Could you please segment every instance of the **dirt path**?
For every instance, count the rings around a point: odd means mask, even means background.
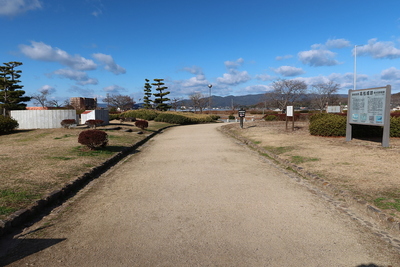
[[[10,266],[336,266],[359,266],[373,263],[380,266],[400,266],[398,255],[366,229],[354,223],[348,216],[341,213],[331,203],[321,199],[318,195],[309,190],[291,174],[285,173],[270,162],[216,130],[218,124],[179,127],[173,128],[156,137],[138,153],[133,155],[98,179],[77,196],[51,215],[29,229],[17,240],[8,241],[9,254],[1,259]]]

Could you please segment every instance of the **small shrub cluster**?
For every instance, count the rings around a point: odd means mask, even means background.
[[[309,131],[311,135],[322,136],[346,136],[346,117],[338,115],[321,113],[322,114],[317,114],[313,115],[310,119]]]
[[[11,132],[15,129],[18,128],[19,125],[17,121],[9,117],[8,117],[1,115],[0,116],[0,134],[3,134]]]
[[[147,120],[148,121],[153,120],[157,117],[159,113],[158,112],[154,110],[144,109],[141,109],[137,110],[132,110],[124,112],[121,116],[122,117],[129,118],[127,117],[135,118],[139,118],[143,120]]]
[[[78,142],[83,145],[87,146],[89,149],[94,150],[99,147],[101,148],[105,147],[108,143],[108,136],[106,132],[98,130],[85,130],[80,133],[78,137]]]
[[[95,128],[94,129],[98,126],[102,125],[105,122],[102,120],[88,120],[84,123],[87,125],[91,128]]]
[[[265,117],[264,115],[264,120],[267,121],[276,121],[277,120],[277,116],[275,115],[266,115]]]
[[[64,128],[69,128],[73,125],[76,124],[76,120],[74,119],[65,119],[61,121],[61,126]]]
[[[230,120],[234,120],[235,118],[235,116],[233,115],[229,115],[228,118]]]
[[[148,121],[144,120],[136,120],[135,122],[135,126],[143,130],[147,128],[148,128]]]
[[[165,122],[173,124],[177,124],[184,125],[191,124],[195,123],[189,117],[182,115],[178,114],[164,113],[160,113],[154,120],[158,122]]]
[[[390,124],[390,136],[393,137],[400,137],[400,117],[391,117]]]
[[[212,120],[216,121],[216,120],[220,119],[220,116],[216,115],[211,115],[213,114],[209,115],[210,116]]]
[[[109,113],[109,118],[110,122],[112,120],[119,120],[120,118],[120,114],[116,114],[116,113],[113,114]]]

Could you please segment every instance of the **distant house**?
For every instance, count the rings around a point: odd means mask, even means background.
[[[91,98],[75,97],[71,97],[70,100],[70,105],[75,108],[73,109],[82,110],[93,110],[97,108],[97,98]]]

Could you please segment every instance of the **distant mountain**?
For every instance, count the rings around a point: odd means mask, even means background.
[[[254,95],[232,96],[233,95],[223,97],[219,96],[212,96],[212,100],[211,98],[213,108],[232,108],[233,105],[235,108],[243,106],[251,106],[256,105],[265,101],[265,94],[252,94]],[[310,95],[306,95],[300,99],[300,102],[305,102],[309,99]],[[182,101],[182,104],[185,105],[190,106],[191,101],[188,99]],[[339,99],[347,99],[347,94],[338,94]]]

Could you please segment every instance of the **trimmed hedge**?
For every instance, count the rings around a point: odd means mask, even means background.
[[[6,117],[2,115],[0,115],[0,134],[5,134],[11,132],[17,128],[18,128],[19,125],[17,121],[9,117]]]
[[[277,116],[275,115],[273,115],[269,114],[271,115],[266,115],[264,118],[265,121],[276,121],[277,120]]]
[[[148,121],[153,120],[158,116],[159,112],[158,112],[154,110],[144,109],[141,109],[137,110],[133,110],[127,111],[121,114],[120,117],[129,118],[137,118]]]
[[[173,124],[177,124],[184,125],[197,123],[192,120],[189,117],[177,114],[165,113],[160,113],[154,120],[158,122],[165,122]]]
[[[311,135],[322,136],[346,136],[346,128],[347,118],[339,115],[331,114],[319,113],[321,114],[316,114],[310,117],[309,131]]]
[[[346,136],[346,127],[347,119],[345,114],[332,114],[320,113],[314,115],[310,117],[309,131],[311,135],[324,136]],[[383,127],[377,126],[363,125],[353,124],[352,129],[352,136],[356,138],[381,137],[383,133]],[[400,137],[400,117],[396,116],[391,116],[394,114],[391,114],[390,123],[390,137]]]

